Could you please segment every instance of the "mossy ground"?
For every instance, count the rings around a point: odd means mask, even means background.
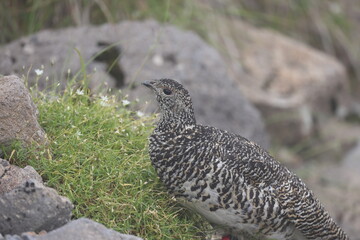
[[[139,117],[137,113],[129,110],[128,106],[124,106],[120,95],[105,96],[91,95],[82,90],[76,90],[70,87],[63,93],[43,93],[35,92],[33,99],[39,110],[39,122],[47,134],[50,143],[46,148],[36,152],[18,147],[11,149],[12,154],[7,156],[13,164],[22,166],[31,165],[39,172],[48,186],[56,189],[60,194],[68,197],[75,205],[73,212],[75,218],[88,217],[120,232],[132,234],[148,239],[204,239],[208,226],[200,217],[183,209],[166,191],[159,181],[148,157],[147,139],[153,128],[154,116],[146,117]]]

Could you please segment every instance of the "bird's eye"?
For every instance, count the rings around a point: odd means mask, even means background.
[[[172,93],[172,91],[170,89],[166,88],[164,88],[163,91],[163,93],[167,95],[171,95]]]

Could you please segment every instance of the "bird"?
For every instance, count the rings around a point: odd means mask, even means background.
[[[155,128],[149,138],[149,156],[159,178],[169,193],[173,196],[185,207],[201,215],[217,229],[224,233],[222,239],[241,239],[245,236],[250,236],[256,239],[277,239],[281,240],[308,239],[348,240],[346,233],[338,226],[304,182],[287,168],[276,160],[264,149],[255,143],[237,134],[197,123],[190,94],[180,82],[170,79],[162,79],[146,81],[141,83],[154,92],[160,111],[160,117]]]

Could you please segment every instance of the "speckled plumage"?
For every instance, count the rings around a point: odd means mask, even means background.
[[[204,216],[208,221],[234,236],[240,236],[244,233],[252,235],[276,239],[349,239],[343,231],[334,221],[313,194],[298,177],[278,162],[263,149],[254,143],[240,136],[213,127],[203,126],[196,123],[190,95],[186,89],[176,81],[168,79],[163,79],[143,83],[154,91],[161,110],[161,117],[154,132],[149,139],[149,151],[151,160],[160,178],[171,194],[175,196],[182,204]]]

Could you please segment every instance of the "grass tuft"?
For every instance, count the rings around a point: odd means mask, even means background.
[[[111,96],[91,95],[81,89],[87,89],[83,87],[78,89],[68,88],[61,94],[57,91],[47,94],[37,92],[32,95],[40,113],[39,122],[46,132],[49,139],[49,145],[40,154],[30,150],[22,149],[19,145],[15,145],[8,156],[11,162],[20,166],[31,165],[39,172],[48,186],[56,189],[60,194],[68,197],[75,205],[73,212],[74,218],[88,217],[120,232],[137,235],[146,239],[203,239],[208,226],[199,216],[191,214],[178,205],[174,199],[168,195],[158,179],[149,159],[147,149],[147,137],[152,132],[154,116],[138,118],[137,114],[123,105],[120,96]]]

